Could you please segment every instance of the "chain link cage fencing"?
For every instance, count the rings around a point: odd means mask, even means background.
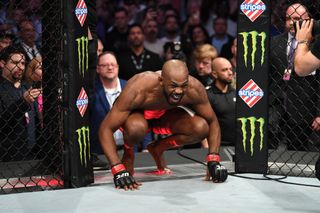
[[[292,62],[296,45],[296,41],[291,39],[290,32],[294,32],[293,23],[302,19],[312,18],[316,20],[320,20],[320,5],[319,1],[282,1],[274,0],[270,2],[272,6],[271,23],[270,61],[269,88],[269,129],[268,133],[269,137],[269,174],[314,177],[315,173],[314,165],[317,160],[319,155],[320,140],[319,131],[318,133],[312,129],[312,125],[315,119],[320,116],[319,110],[320,106],[320,71],[316,70],[312,74],[305,77],[300,77],[295,74]]]
[[[0,113],[0,194],[63,188],[63,167],[62,118],[61,113],[62,63],[62,42],[63,36],[62,13],[62,1],[58,0],[1,0],[0,27],[1,69],[0,96],[1,100]],[[5,49],[3,44],[11,45]],[[21,55],[21,53],[25,54],[25,61]]]

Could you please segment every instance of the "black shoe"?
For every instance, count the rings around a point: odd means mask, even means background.
[[[93,169],[106,170],[110,169],[110,167],[108,163],[100,159],[96,153],[92,153],[91,156],[92,166],[95,168]]]

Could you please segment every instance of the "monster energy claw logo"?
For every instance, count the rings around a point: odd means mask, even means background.
[[[91,157],[90,154],[90,141],[89,132],[89,128],[88,126],[84,126],[76,130],[78,137],[79,150],[80,160],[81,165],[87,167],[87,158],[89,161]]]
[[[266,33],[264,32],[259,33],[256,31],[252,31],[248,32],[243,32],[239,33],[243,38],[244,55],[243,56],[246,68],[247,66],[248,61],[248,57],[249,47],[248,42],[249,34],[251,37],[251,43],[252,47],[251,58],[251,65],[253,71],[255,67],[255,60],[257,49],[258,37],[261,37],[260,41],[261,53],[261,57],[260,64],[262,65],[264,62],[265,53],[265,49]]]
[[[76,39],[77,44],[78,62],[79,73],[84,77],[84,73],[88,70],[88,37],[86,37],[82,36],[82,37]]]
[[[250,151],[252,157],[254,151],[253,147],[256,134],[256,124],[257,122],[259,127],[260,141],[259,147],[260,151],[261,151],[263,147],[263,142],[264,136],[263,129],[265,121],[264,118],[260,118],[258,119],[255,117],[250,117],[246,118],[238,118],[237,121],[238,119],[241,123],[241,129],[243,137],[242,144],[243,144],[244,152],[246,152],[247,148],[246,149],[247,137],[247,121],[249,121],[250,134],[250,138],[249,142],[250,146]]]

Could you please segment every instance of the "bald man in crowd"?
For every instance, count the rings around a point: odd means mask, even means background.
[[[209,148],[209,152],[206,158],[208,169],[207,180],[211,179],[215,182],[222,182],[226,180],[228,174],[226,169],[220,165],[220,161],[219,150],[221,141],[220,128],[215,114],[209,103],[204,87],[199,81],[189,75],[185,63],[179,60],[169,60],[163,65],[162,72],[144,72],[136,75],[130,79],[109,113],[103,121],[100,128],[99,135],[102,147],[107,158],[112,166],[112,171],[116,188],[132,189],[130,190],[138,189],[141,184],[136,182],[133,177],[134,172],[133,167],[134,155],[133,146],[140,141],[149,130],[157,134],[168,134],[168,137],[160,139],[149,144],[148,149],[156,162],[159,174],[169,174],[170,170],[165,163],[163,156],[163,152],[168,149],[199,142],[208,137]],[[125,149],[122,162],[116,150],[116,145],[113,136],[113,132],[121,127],[124,134]]]
[[[213,60],[212,65],[212,71],[211,75],[214,80],[214,82],[207,90],[208,97],[209,101],[217,116],[221,130],[222,141],[222,145],[230,145],[234,146],[236,139],[236,131],[234,131],[236,128],[235,118],[236,96],[236,91],[231,84],[233,80],[234,73],[233,72],[231,63],[227,59],[222,57],[218,57]]]

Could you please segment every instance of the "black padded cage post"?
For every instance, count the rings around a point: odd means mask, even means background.
[[[64,78],[63,95],[64,109],[63,113],[64,121],[64,125],[65,169],[65,187],[78,187],[85,186],[93,182],[93,170],[91,162],[90,141],[89,110],[89,98],[91,91],[90,85],[91,77],[89,67],[89,49],[88,26],[88,8],[85,0],[73,0],[69,1],[64,1],[64,19],[65,23],[64,40]]]
[[[259,173],[267,173],[267,161],[268,139],[267,133],[268,113],[267,103],[268,97],[268,69],[269,35],[270,2],[266,0],[259,1],[241,0],[238,3],[239,10],[238,23],[237,48],[237,91],[236,114],[237,129],[236,150],[235,171],[240,173],[244,172]]]

